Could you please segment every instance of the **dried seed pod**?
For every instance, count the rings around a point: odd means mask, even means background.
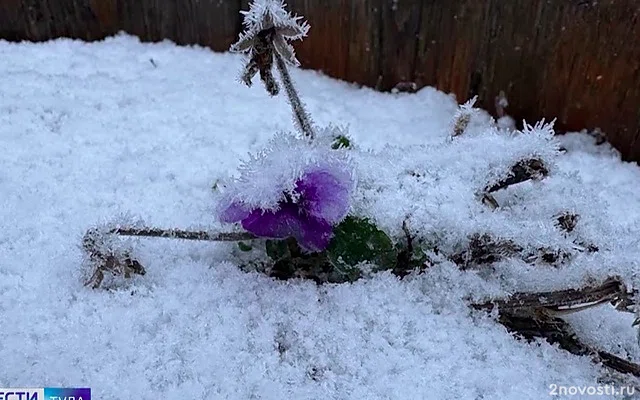
[[[85,284],[95,289],[101,286],[106,272],[116,276],[123,276],[126,278],[130,278],[132,274],[145,275],[146,270],[137,259],[133,258],[128,250],[121,250],[114,247],[109,233],[94,228],[87,231],[83,239],[83,248],[94,271],[92,275]]]

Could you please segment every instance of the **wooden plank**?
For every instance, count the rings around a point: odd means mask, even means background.
[[[640,160],[640,143],[638,139],[640,124],[640,3],[633,0],[600,2],[596,5],[590,4],[573,4],[561,18],[561,31],[556,42],[552,44],[553,51],[549,55],[544,73],[549,84],[543,86],[540,94],[539,111],[531,109],[546,115],[558,115],[563,128],[573,130],[600,127],[607,133],[612,144],[621,150],[625,159]],[[554,83],[562,88],[556,90]]]
[[[51,23],[52,21],[46,0],[24,0],[22,5],[23,11],[23,15],[25,19],[25,37],[31,40],[46,40],[47,38],[54,37],[54,33],[51,28]]]
[[[473,49],[477,47],[476,30],[478,26],[470,27],[471,19],[483,13],[472,14],[468,8],[479,7],[478,2],[471,0],[453,0],[449,1],[437,0],[425,0],[422,9],[415,63],[414,78],[419,87],[427,85],[434,86],[442,90],[455,93],[459,101],[463,101],[467,99],[473,72]]]
[[[178,0],[176,7],[176,33],[175,40],[181,44],[199,44],[209,47],[215,51],[227,51],[230,45],[235,42],[240,29],[241,19],[240,11],[243,2],[239,0]]]
[[[303,68],[311,68],[319,70],[331,76],[339,76],[347,78],[349,74],[348,59],[350,40],[350,25],[353,21],[350,12],[352,1],[348,0],[289,0],[287,5],[293,14],[302,15],[309,23],[311,27],[308,37],[304,38],[302,42],[294,42],[293,44]]]
[[[382,67],[381,62],[382,40],[382,2],[387,0],[363,0],[351,2],[350,7],[349,32],[348,36],[349,40],[346,80],[352,82],[358,82],[368,86],[380,88],[382,81]]]
[[[116,34],[120,29],[120,21],[118,13],[118,0],[90,0],[90,7],[92,12],[95,16],[97,25],[91,34],[91,38],[93,40]]]
[[[460,102],[475,94],[480,95],[480,106],[490,111],[494,111],[494,100],[500,91],[505,91],[510,104],[506,111],[519,120],[524,118],[531,122],[543,117],[559,119],[556,126],[559,130],[572,130],[602,128],[614,145],[622,151],[624,159],[640,160],[640,4],[634,0],[613,0],[596,2],[572,1],[550,2],[543,0],[429,0],[424,3],[418,46],[415,77],[420,86],[431,85],[455,94]]]
[[[27,34],[26,30],[27,26],[26,8],[27,10],[26,2],[21,0],[4,0],[0,2],[0,38],[7,40],[16,41],[24,39]]]
[[[141,40],[155,42],[165,39],[175,40],[177,36],[176,15],[176,2],[179,0],[118,0],[118,6],[120,25],[121,29],[131,34],[138,36]]]
[[[413,81],[418,47],[418,37],[422,20],[422,10],[424,2],[420,0],[386,0],[382,2],[381,14],[381,46],[380,53],[381,63],[380,68],[382,77],[381,86],[382,90],[390,90],[400,83]]]

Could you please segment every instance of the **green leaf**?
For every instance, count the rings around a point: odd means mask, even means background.
[[[243,242],[238,242],[238,246],[241,251],[246,252],[250,251],[252,250],[252,246]]]
[[[370,262],[377,265],[380,270],[391,269],[396,265],[397,253],[389,236],[379,229],[367,219],[353,217],[349,216],[340,224],[334,228],[334,236],[327,250],[327,254],[329,259],[336,269],[348,271],[348,267],[353,267],[362,262]]]
[[[266,245],[266,251],[268,256],[275,261],[291,258],[291,254],[289,248],[289,244],[287,240],[266,240],[265,247]]]
[[[350,148],[351,146],[350,139],[347,137],[343,135],[339,135],[335,137],[331,147],[333,148],[331,149]]]

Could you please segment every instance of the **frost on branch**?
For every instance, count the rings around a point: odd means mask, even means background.
[[[101,285],[105,277],[105,272],[114,276],[123,276],[126,278],[130,278],[132,274],[145,275],[146,271],[137,259],[132,256],[129,248],[127,248],[110,233],[110,229],[106,227],[88,229],[83,239],[82,244],[85,254],[87,262],[93,270],[91,277],[86,281],[85,285],[90,286],[95,289]]]
[[[268,93],[273,96],[277,95],[280,89],[273,74],[274,59],[294,115],[295,125],[302,134],[313,139],[315,135],[311,118],[299,96],[288,71],[287,64],[299,66],[293,47],[287,41],[301,39],[308,33],[309,26],[305,21],[301,21],[302,17],[293,16],[285,10],[285,5],[284,1],[268,0],[257,0],[250,5],[249,11],[243,12],[245,31],[241,33],[239,40],[231,46],[231,51],[237,52],[248,53],[249,59],[240,78],[248,86],[252,86],[252,79],[258,71]]]
[[[461,135],[466,129],[471,119],[471,117],[476,111],[473,107],[477,100],[477,96],[474,97],[458,107],[458,109],[454,115],[453,119],[453,123],[452,134],[453,137]]]
[[[262,31],[273,30],[273,43],[276,50],[287,62],[293,65],[299,65],[293,48],[287,41],[301,39],[306,36],[310,27],[307,22],[302,20],[302,17],[297,16],[293,16],[285,10],[286,6],[285,1],[275,0],[257,0],[250,4],[250,10],[241,12],[244,16],[243,24],[246,30],[241,33],[239,40],[231,46],[231,51],[238,52],[252,53],[257,42],[256,37]]]
[[[497,182],[487,186],[485,190],[486,193],[491,193],[509,186],[529,180],[540,180],[548,174],[548,170],[543,161],[536,158],[532,158],[519,161],[511,167],[507,174],[507,176]]]
[[[278,95],[279,89],[272,72],[274,56],[289,64],[296,66],[300,65],[295,56],[295,52],[289,41],[304,38],[308,32],[310,26],[298,16],[293,16],[285,10],[286,5],[283,1],[275,0],[255,0],[248,11],[242,11],[244,18],[243,24],[246,29],[240,35],[239,40],[231,46],[230,50],[236,52],[247,53],[250,58],[244,69],[241,79],[247,86],[251,86],[253,77],[259,71],[266,88],[271,95]]]

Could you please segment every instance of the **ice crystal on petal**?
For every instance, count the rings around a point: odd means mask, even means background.
[[[290,135],[278,135],[272,141],[270,146],[241,167],[241,176],[227,187],[228,192],[220,204],[219,217],[222,222],[241,222],[244,229],[261,237],[278,238],[295,237],[303,248],[310,251],[317,251],[325,249],[332,236],[332,227],[346,216],[350,208],[351,194],[355,184],[352,166],[346,152],[327,148]]]

